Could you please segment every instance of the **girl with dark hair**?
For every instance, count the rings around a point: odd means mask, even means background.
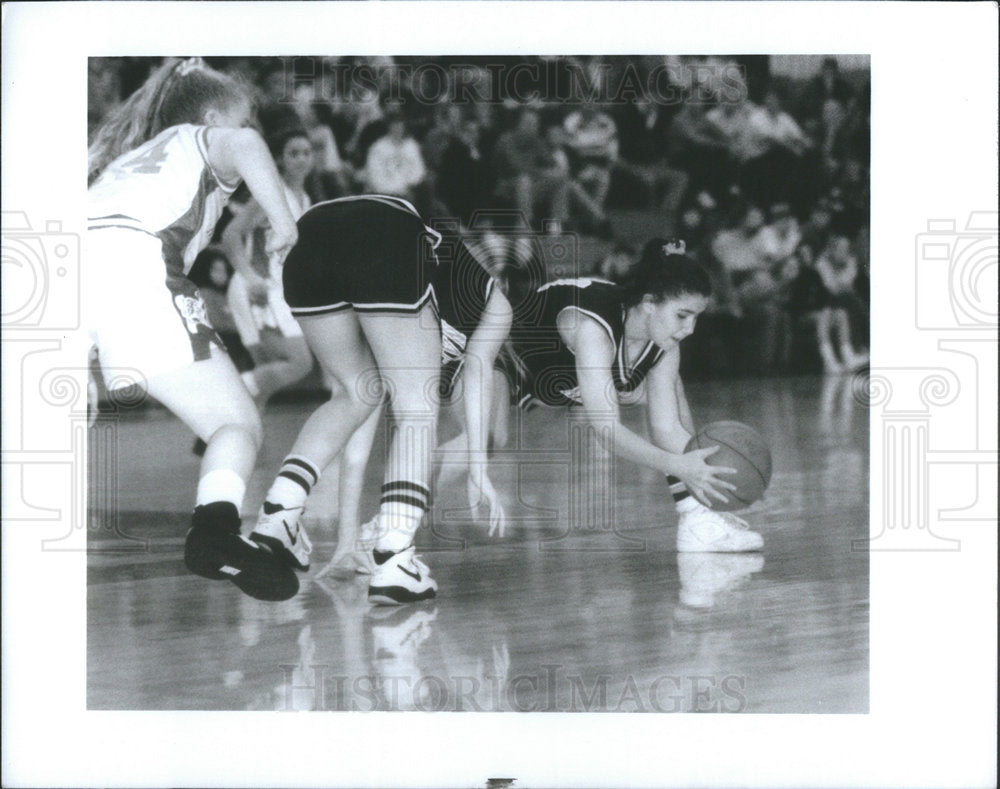
[[[261,599],[286,599],[299,589],[296,576],[265,547],[242,539],[239,511],[261,440],[261,423],[252,399],[207,317],[204,301],[188,275],[199,252],[208,244],[222,209],[242,180],[268,216],[273,232],[267,246],[268,254],[281,254],[296,242],[297,231],[286,201],[281,180],[264,140],[251,126],[253,107],[248,89],[232,78],[208,68],[200,58],[166,61],[133,96],[117,109],[97,133],[89,152],[89,217],[86,242],[89,325],[110,390],[137,384],[175,413],[207,444],[200,472],[194,512],[184,551],[188,569],[206,578],[233,581],[243,592]]]
[[[599,279],[556,280],[537,289],[534,310],[520,310],[512,332],[514,357],[519,369],[518,401],[523,407],[537,401],[550,406],[580,404],[591,425],[615,454],[665,474],[679,515],[678,551],[755,551],[763,545],[760,535],[748,530],[746,523],[734,516],[714,512],[702,503],[714,498],[726,502],[725,491],[735,489],[724,477],[735,470],[705,463],[717,448],[684,451],[695,429],[679,372],[680,342],[694,331],[696,320],[708,305],[712,287],[706,271],[684,254],[683,242],[655,239],[649,243],[621,286]],[[651,441],[621,424],[619,402],[637,400],[645,386]]]

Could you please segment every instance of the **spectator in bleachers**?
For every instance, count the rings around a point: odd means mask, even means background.
[[[580,216],[581,210],[585,228],[603,234],[607,233],[607,218],[602,204],[592,196],[581,179],[573,175],[570,158],[566,148],[568,142],[567,135],[562,125],[554,123],[546,129],[545,136],[552,162],[551,172],[555,175],[560,175],[566,179],[569,202],[569,218],[574,219]]]
[[[769,211],[769,222],[760,229],[754,239],[754,244],[758,247],[763,258],[770,267],[781,269],[793,259],[802,237],[798,221],[786,203],[779,203],[772,206]]]
[[[847,235],[854,236],[864,226],[869,223],[869,213],[870,195],[869,178],[862,163],[854,157],[848,157],[842,162],[830,193],[831,198],[841,207],[838,218],[838,225]]]
[[[804,199],[806,191],[802,182],[805,177],[804,159],[812,144],[794,118],[784,110],[781,91],[772,85],[765,94],[763,106],[752,106],[748,116],[747,138],[752,140],[741,163],[740,183],[746,195],[765,204],[797,198]]]
[[[812,265],[825,246],[830,235],[833,218],[833,207],[829,199],[824,197],[818,200],[811,208],[806,220],[800,227],[801,239],[798,252],[799,256],[805,263]]]
[[[306,131],[313,149],[315,166],[307,182],[307,187],[317,201],[330,199],[351,193],[352,169],[342,158],[329,119],[332,115],[328,105],[316,103],[314,87],[310,85],[301,85],[296,88],[294,108],[301,125]]]
[[[423,139],[421,147],[424,160],[427,167],[430,171],[435,171],[441,167],[444,154],[453,141],[459,137],[463,120],[463,111],[460,105],[448,103],[436,105],[434,115],[434,123]]]
[[[765,373],[773,371],[783,356],[785,345],[785,316],[783,308],[787,287],[794,272],[782,261],[776,265],[769,253],[769,245],[761,239],[761,232],[764,228],[764,214],[756,205],[750,204],[743,210],[736,226],[718,232],[711,244],[711,252],[730,284],[724,291],[732,291],[735,301],[724,306],[744,321],[737,339],[736,358],[747,364],[748,372]]]
[[[668,156],[671,161],[682,163],[690,178],[688,189],[693,192],[707,191],[716,199],[725,194],[734,179],[728,161],[728,140],[718,127],[707,120],[707,105],[693,100],[685,103],[671,121],[668,145]]]
[[[413,201],[417,198],[417,187],[425,180],[426,170],[419,147],[415,140],[408,135],[404,119],[395,115],[389,119],[387,133],[372,144],[368,151],[364,171],[364,180],[365,190],[371,193],[397,196]]]
[[[283,64],[275,61],[266,68],[257,83],[257,99],[258,105],[257,116],[265,135],[270,135],[281,129],[289,128],[300,123],[292,101],[293,95],[288,74]]]
[[[828,169],[832,169],[835,158],[835,143],[841,126],[847,118],[848,107],[853,95],[853,89],[849,83],[840,73],[838,60],[834,57],[828,57],[823,60],[820,73],[808,83],[803,94],[804,116],[818,120],[821,133],[820,148]]]
[[[617,283],[622,283],[633,266],[636,258],[636,251],[629,245],[623,242],[618,242],[604,258],[600,264],[598,273],[601,278]]]
[[[576,178],[584,187],[597,206],[603,211],[610,185],[612,169],[618,158],[619,149],[616,125],[612,117],[588,102],[567,114],[563,124],[566,134],[566,144],[574,156],[573,169]]]
[[[344,145],[344,152],[357,165],[364,164],[371,144],[385,134],[387,129],[385,114],[380,101],[378,92],[371,85],[355,84],[351,88],[345,101],[340,104],[341,121],[354,131]]]
[[[849,240],[844,236],[835,234],[830,236],[828,243],[814,265],[803,264],[797,279],[793,282],[788,308],[793,317],[813,325],[819,354],[826,374],[835,374],[858,368],[868,362],[868,352],[855,350],[851,336],[851,311],[862,306],[855,289],[858,277],[857,261],[852,253]]]
[[[473,212],[488,205],[491,185],[491,172],[480,143],[480,125],[476,119],[466,118],[460,122],[455,135],[450,140],[441,157],[436,182],[436,197],[443,203],[446,213],[459,219],[462,224],[468,223]]]
[[[689,178],[686,172],[671,164],[667,154],[667,146],[670,123],[677,111],[677,107],[664,105],[643,97],[621,106],[617,121],[619,131],[620,151],[624,175],[637,175],[645,191],[643,204],[657,204],[664,210],[669,224],[676,216],[678,208],[686,190]]]
[[[544,219],[552,219],[561,224],[567,220],[569,215],[569,182],[564,173],[559,170],[549,147],[539,132],[539,118],[537,112],[525,107],[520,114],[515,128],[499,136],[494,151],[495,170],[497,177],[497,197],[512,201],[529,223],[533,223],[539,209]]]

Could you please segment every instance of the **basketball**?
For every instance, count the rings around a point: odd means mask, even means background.
[[[716,511],[731,511],[745,508],[762,497],[769,484],[772,471],[771,453],[767,444],[759,433],[748,425],[733,421],[718,421],[705,426],[688,442],[685,452],[717,446],[719,450],[705,460],[709,465],[736,468],[736,474],[727,474],[722,478],[736,486],[736,491],[723,491],[729,501],[724,503],[714,498],[705,503]]]

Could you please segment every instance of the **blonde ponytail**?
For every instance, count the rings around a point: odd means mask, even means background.
[[[93,182],[114,159],[150,140],[166,128],[182,123],[201,123],[204,111],[210,107],[224,108],[239,98],[251,98],[249,89],[241,83],[208,67],[200,56],[186,59],[172,58],[166,60],[129,99],[115,109],[96,133],[88,151],[88,184]]]

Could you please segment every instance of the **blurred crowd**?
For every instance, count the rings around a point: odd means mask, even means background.
[[[305,130],[313,148],[313,166],[305,185],[312,201],[371,192],[405,197],[427,217],[451,217],[462,231],[478,238],[481,253],[504,259],[517,233],[570,234],[592,240],[601,253],[576,271],[618,279],[627,272],[646,239],[621,217],[648,214],[658,235],[676,235],[713,275],[717,297],[685,354],[689,373],[754,374],[820,369],[833,374],[865,363],[868,333],[870,83],[868,70],[843,71],[836,58],[825,58],[817,71],[773,74],[769,57],[563,57],[525,58],[207,58],[210,64],[257,86],[259,123],[267,139],[281,139],[292,128]],[[141,84],[158,58],[95,58],[90,61],[89,125],[92,132],[108,111]],[[206,254],[203,287],[225,289],[225,261],[216,248]],[[506,210],[520,219],[506,228],[495,221]]]

